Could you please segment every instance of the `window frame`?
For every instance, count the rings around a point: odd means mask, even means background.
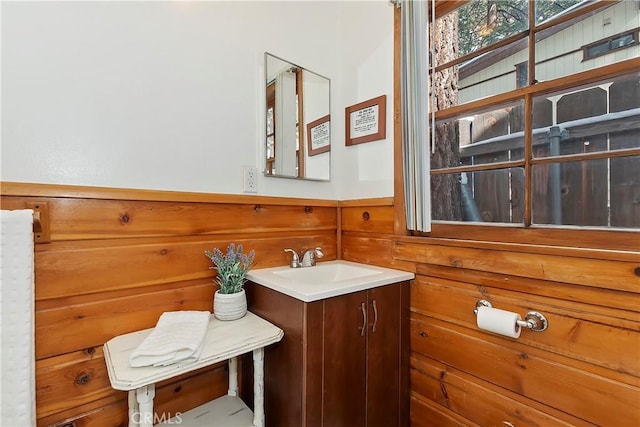
[[[640,27],[634,29],[618,33],[609,37],[605,38],[599,40],[588,44],[581,47],[583,55],[582,62],[588,61],[611,53],[638,45],[640,42],[638,39],[640,34]],[[614,40],[629,35],[633,35],[634,39],[633,43],[622,46],[616,47],[612,49],[610,48],[603,52],[593,55],[589,55],[589,48],[600,45],[606,43],[610,44]]]
[[[394,230],[396,235],[451,239],[478,240],[509,243],[522,243],[555,246],[638,251],[639,229],[612,229],[596,227],[561,225],[543,225],[531,223],[531,170],[533,165],[555,163],[560,159],[553,157],[535,158],[531,155],[532,145],[532,122],[527,120],[525,130],[525,155],[523,161],[513,161],[494,164],[481,168],[485,170],[521,167],[525,169],[525,205],[524,224],[450,222],[446,221],[433,221],[431,233],[408,232],[404,219],[404,193],[402,175],[402,133],[400,121],[400,27],[400,12],[395,11],[395,22],[394,84],[396,116],[395,133],[395,193],[394,200],[396,220]],[[634,58],[543,82],[535,81],[535,49],[529,49],[529,85],[514,90],[435,112],[435,120],[439,120],[463,116],[476,111],[511,102],[524,101],[525,116],[531,114],[534,97],[631,73],[640,69],[640,58]],[[582,15],[611,5],[612,1],[604,0],[584,7],[538,25],[533,22],[530,13],[529,43],[535,42],[536,34],[550,27],[562,24]],[[584,154],[575,157],[563,155],[563,160],[607,158],[640,154],[640,149],[633,148],[611,152],[600,152]],[[436,4],[436,19],[467,3],[458,1],[453,8],[452,2],[442,2],[440,9]],[[430,173],[452,173],[479,169],[465,166],[443,169],[432,169]],[[437,68],[444,68],[458,62],[462,58],[458,58]]]

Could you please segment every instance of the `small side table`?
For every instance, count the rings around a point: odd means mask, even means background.
[[[129,408],[129,427],[151,427],[154,421],[161,421],[169,425],[179,423],[181,427],[190,426],[264,426],[264,347],[281,340],[284,334],[281,329],[249,311],[243,318],[233,321],[220,321],[211,316],[202,354],[197,361],[189,363],[177,363],[162,367],[142,367],[134,368],[129,365],[129,355],[153,329],[148,329],[118,336],[108,341],[104,346],[104,355],[111,384],[114,389],[129,392],[128,400]],[[154,420],[153,401],[155,394],[155,383],[226,360],[229,364],[229,387],[228,394],[191,410],[180,414],[173,419],[167,420],[158,417]],[[254,412],[252,412],[238,396],[237,357],[248,352],[253,352],[254,376]]]

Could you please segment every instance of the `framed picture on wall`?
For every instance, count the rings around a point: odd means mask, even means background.
[[[308,150],[309,156],[312,156],[330,151],[330,115],[327,115],[307,124],[307,132]]]
[[[387,138],[386,137],[386,94],[378,97],[356,104],[345,109],[346,146],[348,146]]]

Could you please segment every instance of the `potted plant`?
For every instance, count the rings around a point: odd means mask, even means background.
[[[220,320],[235,320],[241,318],[246,314],[247,308],[246,295],[243,286],[246,280],[246,275],[252,266],[256,252],[252,249],[249,254],[243,254],[243,249],[241,244],[236,247],[233,242],[228,246],[226,254],[216,247],[213,251],[205,250],[205,255],[213,262],[214,266],[209,268],[217,270],[217,274],[215,280],[220,288],[215,292],[213,309],[215,317]]]

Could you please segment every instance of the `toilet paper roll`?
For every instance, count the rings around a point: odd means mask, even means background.
[[[490,307],[481,306],[477,308],[477,326],[481,329],[517,339],[521,333],[521,327],[517,324],[517,320],[521,320],[521,316],[517,313],[507,311]]]

